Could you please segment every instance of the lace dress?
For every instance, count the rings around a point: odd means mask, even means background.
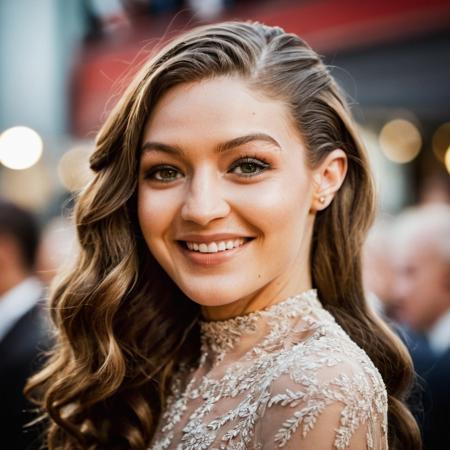
[[[201,323],[202,341],[201,358],[197,367],[183,370],[175,377],[167,407],[161,419],[149,450],[207,450],[268,449],[303,450],[354,449],[387,450],[387,395],[382,378],[365,352],[356,345],[321,305],[314,289],[263,310],[226,320]]]

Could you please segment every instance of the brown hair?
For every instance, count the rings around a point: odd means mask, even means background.
[[[366,351],[383,376],[389,396],[389,447],[396,450],[421,448],[417,425],[403,403],[413,372],[410,358],[404,347],[388,328],[367,309],[362,286],[360,260],[361,244],[373,217],[374,194],[365,152],[358,138],[342,95],[318,55],[300,38],[279,28],[253,23],[228,22],[198,28],[183,35],[166,46],[143,67],[112,112],[99,134],[90,165],[96,173],[95,180],[80,194],[75,213],[81,250],[73,269],[55,285],[51,298],[52,317],[58,331],[58,343],[46,367],[31,380],[29,389],[49,419],[48,443],[49,449],[146,449],[166,400],[168,382],[184,355],[191,355],[194,361],[199,354],[198,305],[186,299],[153,259],[142,237],[136,218],[136,190],[140,141],[145,121],[162,95],[175,85],[223,75],[239,76],[252,88],[270,97],[285,101],[307,145],[309,164],[315,167],[332,149],[341,148],[346,152],[349,162],[346,179],[331,205],[316,216],[311,257],[313,283],[322,302],[356,343]]]

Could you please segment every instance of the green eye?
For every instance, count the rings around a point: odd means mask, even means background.
[[[238,160],[234,163],[230,169],[230,172],[246,177],[257,175],[262,172],[271,167],[268,163],[267,163],[258,159],[246,157],[247,158],[242,158]]]
[[[247,174],[249,174],[257,172],[260,168],[259,166],[254,163],[249,163],[244,163],[240,165],[240,169],[242,173]]]
[[[149,179],[161,182],[168,182],[173,181],[181,177],[182,175],[177,169],[171,166],[160,166],[152,169],[146,176],[147,179]]]

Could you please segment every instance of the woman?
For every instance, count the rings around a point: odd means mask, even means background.
[[[58,331],[58,344],[47,367],[32,379],[30,386],[50,421],[48,444],[51,449],[365,449],[388,449],[407,449],[420,448],[417,426],[402,401],[411,379],[411,362],[403,346],[367,308],[361,284],[360,247],[372,217],[373,191],[365,156],[340,93],[318,56],[298,37],[261,24],[232,22],[195,29],[166,46],[143,67],[100,131],[91,165],[97,176],[80,196],[75,212],[81,249],[73,270],[55,287],[52,298],[53,319]]]

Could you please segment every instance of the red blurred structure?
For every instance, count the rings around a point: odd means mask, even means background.
[[[287,31],[298,34],[308,41],[315,50],[327,54],[358,49],[373,45],[379,45],[435,31],[450,29],[450,2],[443,0],[381,0],[373,2],[325,0],[308,2],[290,1],[272,1],[268,2],[254,1],[239,2],[215,20],[249,19],[283,27]],[[79,137],[92,137],[132,74],[157,46],[178,32],[199,24],[186,10],[174,16],[144,16],[140,18],[131,18],[129,22],[104,38],[86,44],[74,72],[72,96],[72,133]]]

